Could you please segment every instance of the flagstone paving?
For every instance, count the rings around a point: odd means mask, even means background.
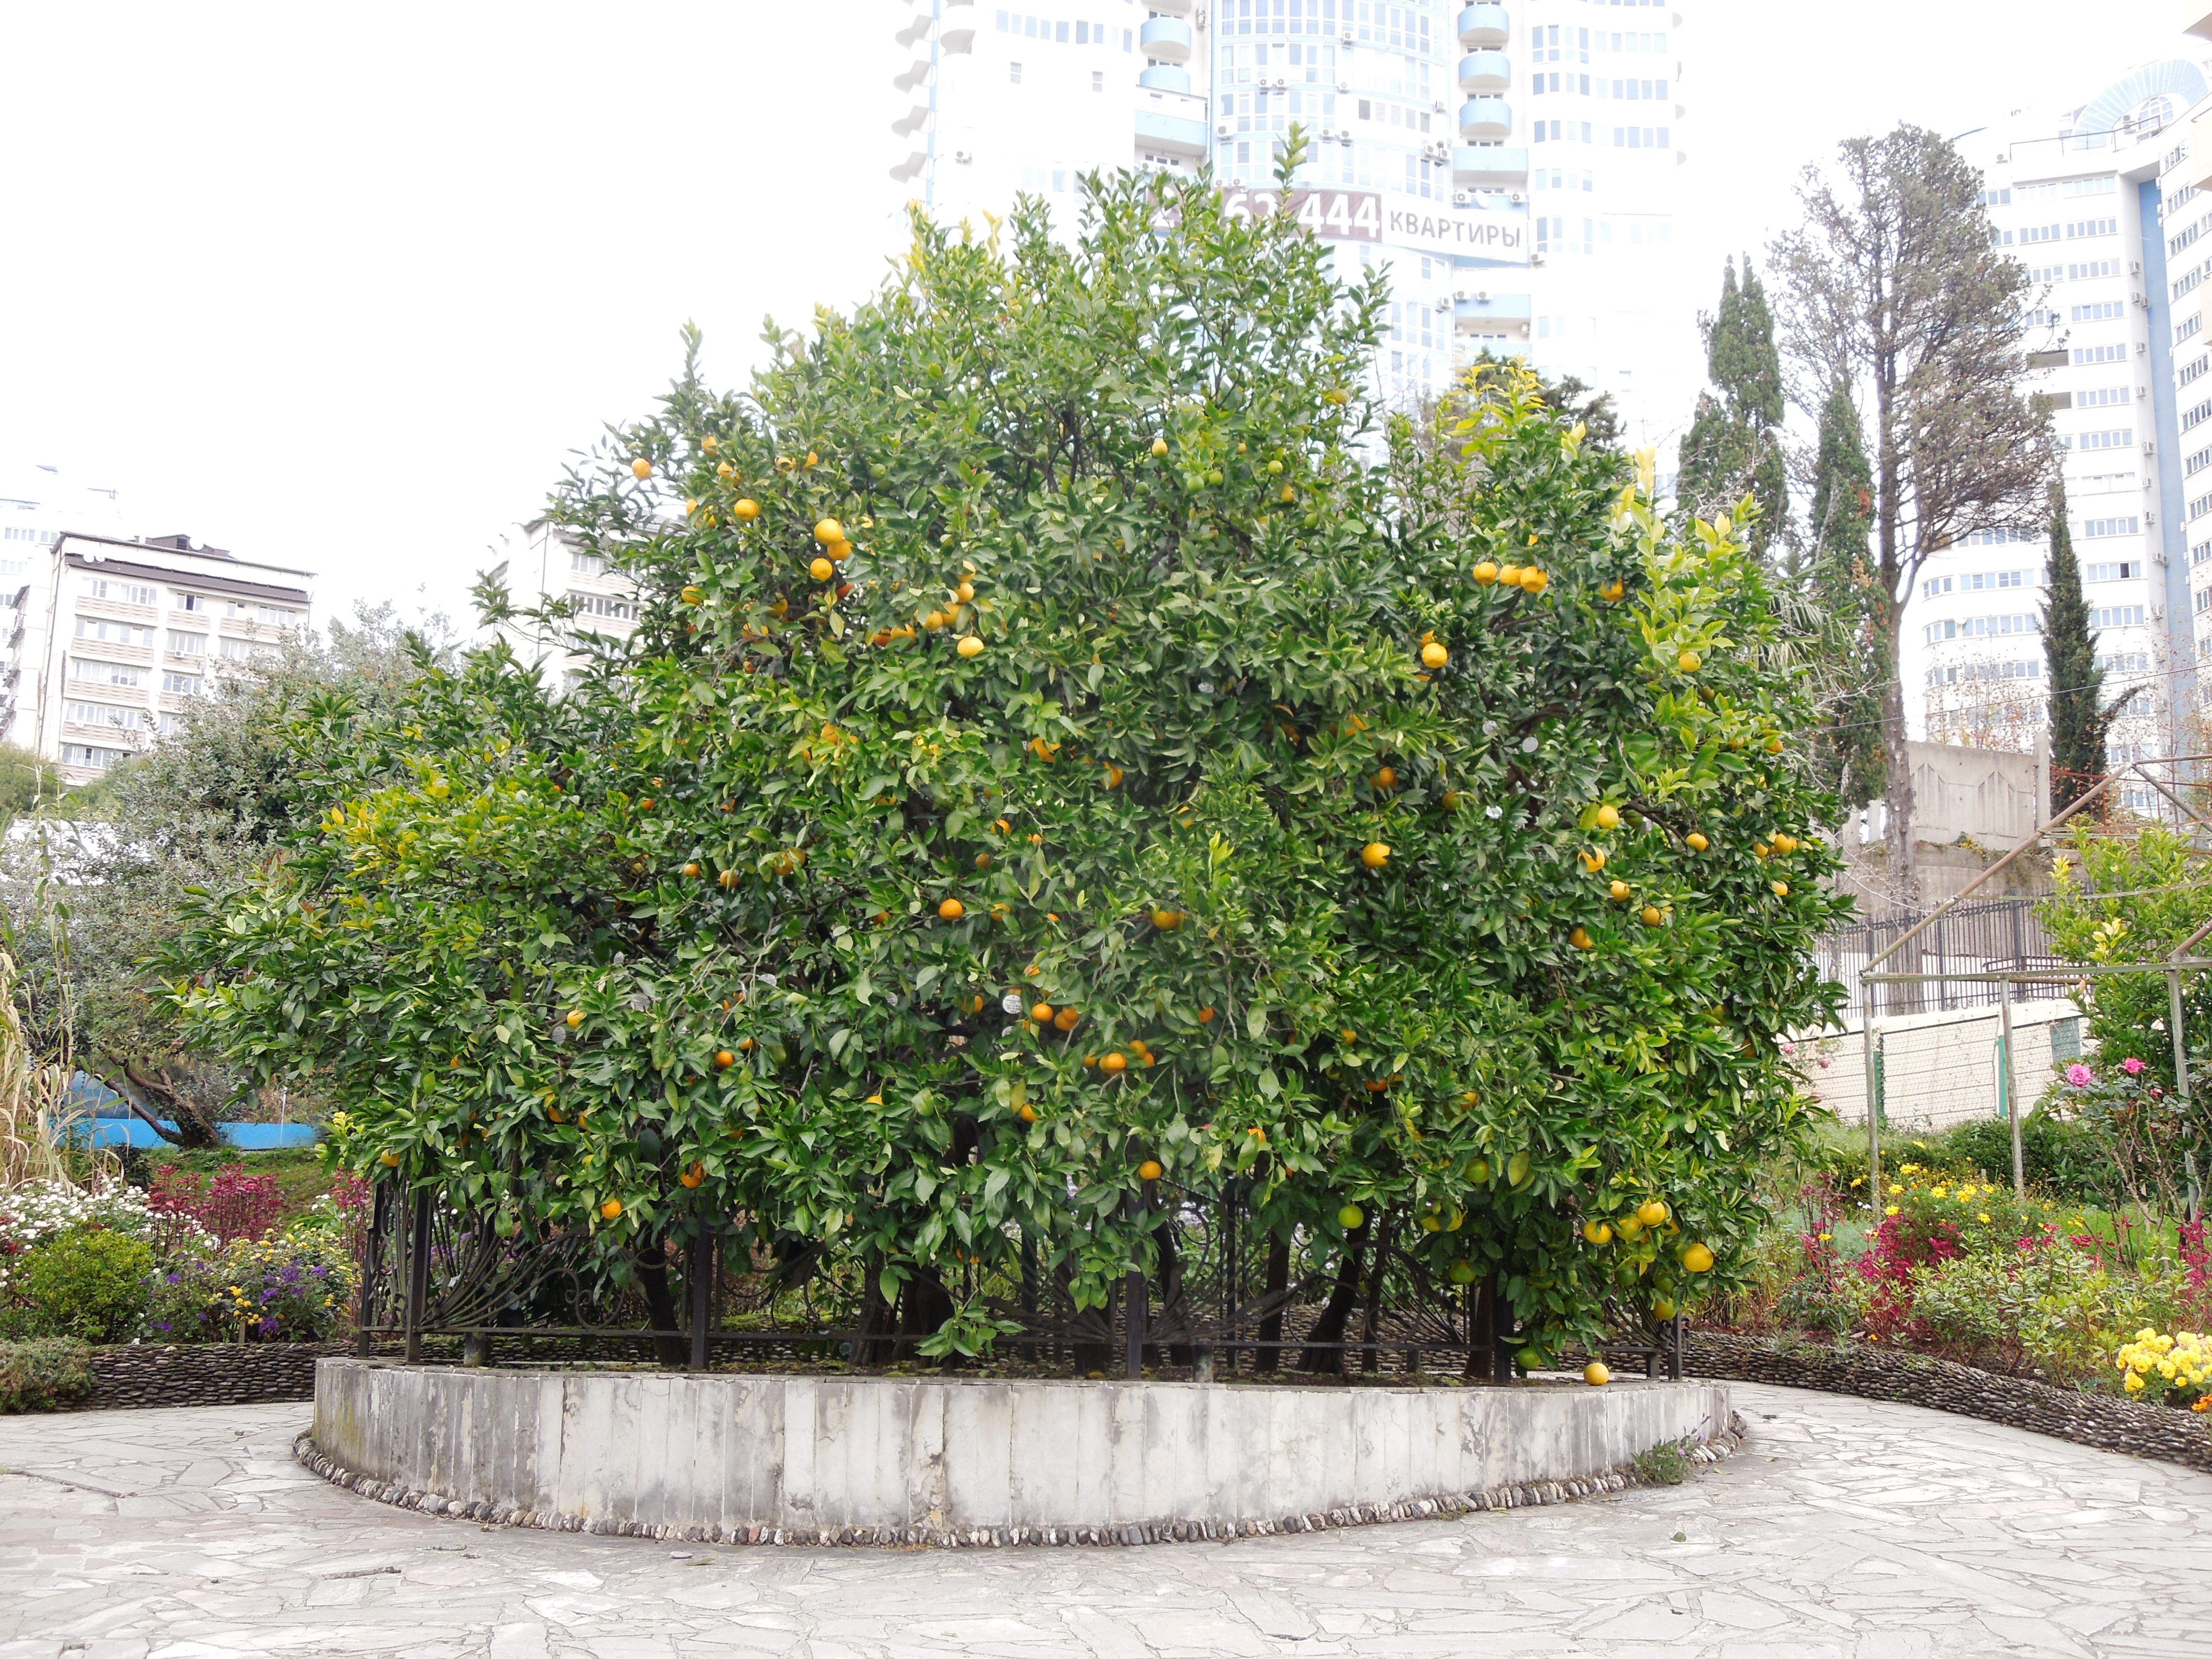
[[[2030,1653],[2109,1659],[2198,1651],[2212,1615],[2212,1476],[1911,1407],[1739,1383],[1735,1398],[1753,1433],[1744,1453],[1684,1485],[1551,1508],[1217,1545],[986,1552],[740,1549],[482,1528],[374,1505],[313,1478],[289,1454],[310,1412],[301,1405],[0,1418],[0,1659],[215,1659],[215,1656],[391,1655],[412,1659],[672,1659],[673,1655],[861,1659],[970,1654],[990,1659],[1212,1659],[1246,1656],[1607,1656],[1607,1659],[1911,1659]]]

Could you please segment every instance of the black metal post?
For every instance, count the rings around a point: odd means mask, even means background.
[[[356,1352],[365,1358],[373,1353],[373,1339],[369,1329],[374,1316],[376,1291],[382,1267],[384,1229],[389,1224],[394,1194],[389,1182],[380,1178],[373,1187],[371,1218],[362,1247],[357,1291]]]
[[[1670,1380],[1680,1382],[1684,1378],[1686,1326],[1686,1316],[1678,1313],[1671,1322],[1672,1329],[1668,1368]]]
[[[1494,1275],[1489,1283],[1487,1297],[1492,1382],[1509,1384],[1516,1380],[1515,1350],[1510,1340],[1512,1321],[1502,1295],[1502,1275]]]
[[[1125,1376],[1132,1381],[1140,1379],[1143,1373],[1143,1354],[1149,1320],[1147,1281],[1142,1271],[1133,1269],[1125,1275],[1124,1293],[1126,1330]]]
[[[1223,1325],[1231,1345],[1227,1350],[1228,1367],[1232,1377],[1237,1372],[1238,1351],[1234,1345],[1240,1336],[1238,1309],[1237,1203],[1233,1185],[1223,1200],[1224,1230],[1224,1291]]]
[[[708,1369],[708,1337],[711,1318],[711,1301],[719,1255],[718,1242],[711,1227],[702,1222],[694,1235],[690,1249],[688,1283],[690,1330],[690,1370],[702,1373]]]
[[[428,1297],[432,1218],[431,1195],[426,1189],[415,1196],[406,1259],[407,1272],[404,1317],[404,1359],[408,1364],[419,1364],[422,1346],[422,1328]]]

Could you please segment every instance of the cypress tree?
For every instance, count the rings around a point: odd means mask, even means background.
[[[2096,640],[2070,540],[2063,483],[2055,483],[2051,492],[2050,548],[2042,623],[2047,672],[2051,808],[2054,815],[2074,803],[2107,770],[2106,739],[2111,724],[2134,694],[2130,691],[2110,708],[2100,708],[2103,675],[2095,660]]]
[[[1890,671],[1879,645],[1888,599],[1875,579],[1869,546],[1872,503],[1872,476],[1862,441],[1859,418],[1846,386],[1834,385],[1820,411],[1810,510],[1808,586],[1822,622],[1814,649],[1827,718],[1815,744],[1816,764],[1824,787],[1837,791],[1847,810],[1880,795],[1885,789],[1887,764],[1881,733],[1881,686]]]
[[[1726,264],[1719,308],[1704,322],[1712,392],[1701,392],[1695,414],[1679,450],[1679,497],[1691,512],[1703,517],[1730,510],[1747,493],[1758,502],[1761,516],[1752,533],[1753,545],[1764,555],[1784,526],[1787,512],[1787,477],[1780,437],[1784,410],[1781,370],[1770,307],[1747,256],[1741,284],[1732,258]]]

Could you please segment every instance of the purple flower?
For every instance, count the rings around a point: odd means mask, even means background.
[[[2089,1067],[2083,1064],[2076,1062],[2067,1066],[2065,1073],[2065,1080],[2071,1085],[2076,1087],[2087,1087],[2094,1083],[2094,1075]]]
[[[2143,1062],[2139,1058],[2130,1057],[2121,1062],[2122,1069],[2131,1076],[2138,1075],[2145,1069]]]

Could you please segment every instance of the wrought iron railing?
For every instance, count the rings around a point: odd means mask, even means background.
[[[479,1363],[559,1343],[588,1353],[639,1354],[691,1368],[833,1360],[867,1369],[913,1361],[952,1309],[953,1286],[919,1280],[886,1301],[869,1264],[820,1243],[787,1237],[763,1243],[753,1229],[694,1216],[672,1222],[665,1237],[638,1246],[581,1230],[540,1230],[452,1207],[441,1194],[379,1183],[362,1252],[356,1338],[363,1354],[396,1344],[411,1362],[423,1358],[425,1339],[459,1339],[464,1360]],[[961,1298],[977,1295],[1005,1325],[994,1358],[1055,1375],[1186,1376],[1202,1380],[1285,1373],[1510,1379],[1529,1335],[1504,1315],[1494,1282],[1443,1283],[1420,1256],[1401,1247],[1411,1218],[1380,1214],[1342,1240],[1280,1237],[1255,1227],[1243,1189],[1234,1184],[1213,1194],[1180,1193],[1152,1200],[1155,1269],[1122,1277],[1103,1307],[1077,1308],[1066,1275],[1046,1273],[1016,1234],[999,1262],[963,1265]],[[1680,1317],[1655,1324],[1622,1308],[1603,1356],[1640,1362],[1648,1375],[1681,1376],[1684,1326]]]
[[[1971,901],[1954,906],[1884,967],[1888,973],[1926,975],[2063,971],[2068,963],[2057,955],[2037,912],[2038,899],[2022,897]],[[1819,940],[1815,955],[1822,977],[1848,987],[1852,1016],[1862,1018],[1870,1011],[1878,1018],[1998,1005],[2004,988],[1994,982],[1932,981],[1927,983],[1864,985],[1859,977],[1866,963],[1926,920],[1925,912],[1908,911],[1838,929]],[[2047,985],[2027,983],[2011,988],[2015,1002],[2054,994]]]

